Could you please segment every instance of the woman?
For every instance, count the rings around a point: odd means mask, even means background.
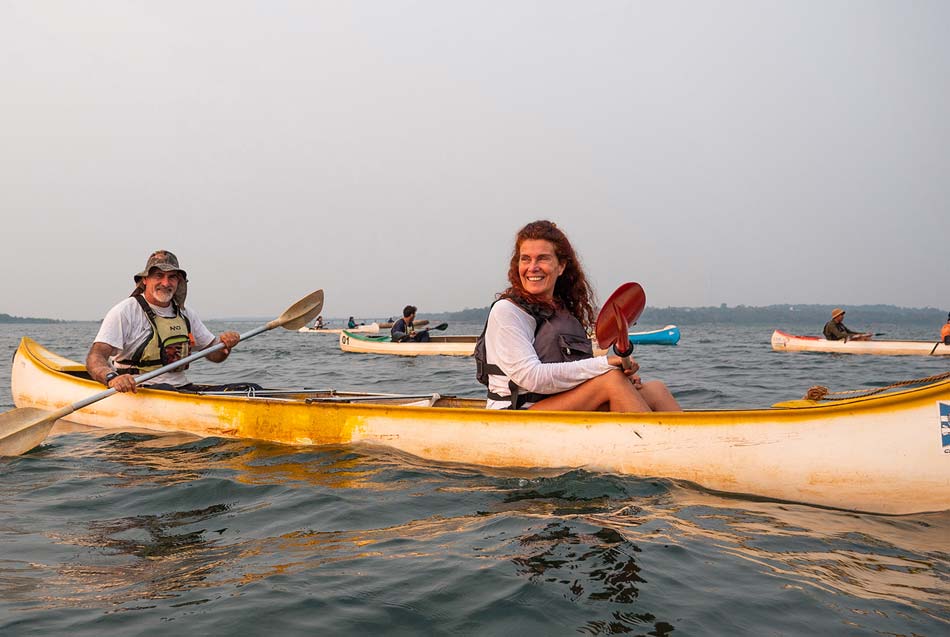
[[[631,359],[632,369],[627,372],[620,370],[621,358],[615,355],[594,357],[588,333],[595,321],[592,300],[593,294],[567,237],[549,220],[531,222],[518,232],[508,272],[510,286],[491,308],[485,332],[486,359],[489,376],[488,408],[510,408],[513,395],[516,408],[589,411],[606,410],[622,412],[679,411],[680,407],[664,383],[658,381],[642,382],[636,372],[640,367]]]

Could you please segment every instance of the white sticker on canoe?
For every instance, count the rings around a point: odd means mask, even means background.
[[[943,452],[950,455],[950,403],[943,402],[939,402],[940,417],[939,418],[942,444]]]

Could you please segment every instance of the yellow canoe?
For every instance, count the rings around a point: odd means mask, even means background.
[[[796,400],[787,408],[634,414],[485,410],[484,401],[434,396],[407,397],[321,392],[282,393],[275,396],[195,395],[144,389],[135,394],[117,394],[73,413],[68,419],[87,425],[191,432],[198,435],[253,438],[298,445],[381,443],[430,460],[509,468],[585,469],[613,473],[687,480],[713,490],[861,511],[900,514],[950,509],[950,380],[919,388],[825,404]],[[88,378],[82,365],[53,353],[25,337],[17,349],[12,368],[12,393],[17,406],[53,410],[102,391],[102,386]]]

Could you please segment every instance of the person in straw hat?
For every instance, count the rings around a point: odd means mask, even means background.
[[[103,321],[86,358],[87,371],[93,379],[120,392],[136,391],[136,383],[133,376],[153,370],[220,342],[226,346],[222,349],[208,354],[207,358],[215,362],[223,362],[240,339],[238,332],[227,331],[216,337],[202,322],[194,310],[185,306],[187,291],[187,273],[180,267],[177,257],[169,251],[159,250],[149,255],[145,268],[134,276],[135,288],[130,296],[110,309]],[[188,382],[184,372],[187,365],[145,382],[150,388],[184,390],[197,388]]]
[[[840,308],[834,308],[831,313],[832,319],[826,323],[823,330],[823,334],[827,340],[857,340],[862,341],[872,339],[872,334],[855,332],[844,325],[842,321],[845,314],[844,310]]]

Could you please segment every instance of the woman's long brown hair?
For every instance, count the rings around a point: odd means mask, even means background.
[[[527,304],[536,305],[549,305],[548,303],[526,292],[522,285],[519,271],[520,247],[525,240],[544,240],[549,242],[555,247],[555,254],[559,262],[565,264],[565,270],[558,278],[555,285],[554,294],[556,302],[567,310],[588,330],[593,328],[595,321],[593,306],[594,302],[594,295],[574,250],[566,236],[553,222],[546,220],[539,220],[527,224],[517,233],[508,273],[510,287],[501,294],[501,298],[516,298]]]

